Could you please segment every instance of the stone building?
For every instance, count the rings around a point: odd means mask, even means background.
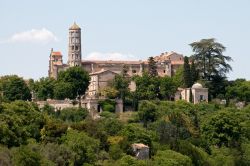
[[[103,61],[97,60],[85,60],[82,57],[81,32],[81,28],[75,23],[69,28],[68,55],[68,59],[67,64],[63,64],[62,56],[61,52],[56,52],[51,49],[50,57],[49,62],[49,69],[48,73],[50,77],[57,79],[59,72],[65,70],[70,67],[75,66],[80,66],[88,72],[89,72],[91,79],[88,92],[87,94],[91,97],[95,96],[99,90],[106,86],[108,81],[114,78],[115,74],[120,74],[125,66],[128,68],[127,74],[130,76],[137,75],[142,75],[143,71],[148,71],[148,64],[147,60],[131,61],[119,61],[107,60]],[[164,76],[173,76],[177,69],[184,63],[183,59],[183,55],[179,54],[175,52],[166,52],[154,57],[155,62],[156,61],[158,75],[163,77]]]
[[[180,100],[180,99],[184,100],[188,102],[194,102],[192,103],[196,104],[203,101],[208,102],[208,88],[203,88],[203,87],[200,83],[196,83],[190,88],[178,88],[178,92],[177,90],[175,97],[175,100]],[[189,100],[192,99],[192,101]]]
[[[141,143],[135,143],[131,145],[133,150],[133,152],[136,158],[142,160],[148,159],[149,157],[149,146],[145,145]]]

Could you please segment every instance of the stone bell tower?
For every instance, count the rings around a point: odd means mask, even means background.
[[[69,34],[68,51],[68,64],[70,67],[77,66],[81,66],[81,29],[74,21],[74,23],[69,29]]]

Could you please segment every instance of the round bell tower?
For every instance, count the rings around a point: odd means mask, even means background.
[[[70,67],[77,66],[81,66],[81,58],[82,60],[81,53],[81,29],[74,21],[74,23],[69,29],[69,34],[68,51],[68,64]]]

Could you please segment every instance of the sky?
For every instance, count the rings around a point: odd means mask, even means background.
[[[123,60],[145,60],[150,56],[155,56],[165,52],[175,51],[184,55],[189,56],[193,54],[189,44],[195,41],[208,38],[215,38],[227,48],[223,55],[233,57],[233,62],[229,62],[234,70],[227,75],[228,79],[245,78],[250,81],[249,45],[250,47],[250,0],[189,0],[34,0],[0,0],[0,76],[16,74],[27,79],[32,78],[36,79],[48,76],[48,61],[51,48],[62,52],[64,63],[67,63],[67,58],[68,28],[75,22],[82,28],[82,59]]]

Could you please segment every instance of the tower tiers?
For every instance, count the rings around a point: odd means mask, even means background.
[[[81,29],[75,22],[69,29],[69,33],[68,50],[68,64],[70,67],[75,66],[81,66],[81,58],[82,60],[81,51]]]

